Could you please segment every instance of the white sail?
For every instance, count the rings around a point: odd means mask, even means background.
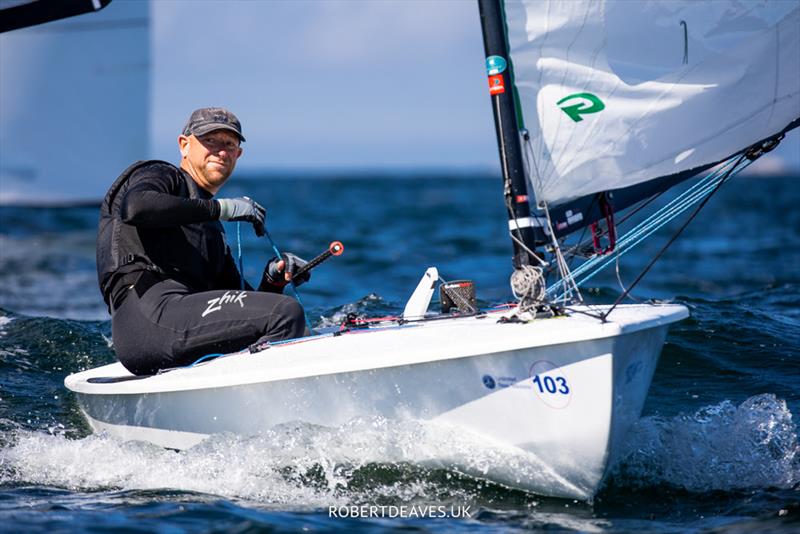
[[[800,2],[755,0],[702,2],[673,0],[611,1],[506,0],[505,9],[509,44],[523,127],[530,131],[530,140],[524,144],[529,175],[537,200],[556,205],[592,193],[622,188],[722,160],[741,149],[779,132],[800,115]]]
[[[150,3],[146,1],[118,1],[99,12],[3,33],[0,37],[0,204],[17,203],[57,203],[101,200],[109,184],[131,162],[146,156],[148,147],[150,26]]]

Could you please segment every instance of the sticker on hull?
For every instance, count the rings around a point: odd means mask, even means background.
[[[557,366],[551,362],[546,360],[541,360],[536,362],[532,365],[530,370],[531,382],[531,387],[535,395],[546,405],[551,408],[558,409],[564,409],[570,404],[572,396],[572,387],[563,367]]]

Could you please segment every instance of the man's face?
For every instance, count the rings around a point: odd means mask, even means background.
[[[225,130],[216,130],[198,137],[194,135],[188,136],[181,135],[178,139],[182,156],[181,167],[188,171],[201,187],[213,194],[217,192],[234,170],[236,162],[242,153],[238,137],[232,132]]]

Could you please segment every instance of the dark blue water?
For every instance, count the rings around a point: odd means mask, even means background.
[[[427,451],[459,446],[442,439],[423,422],[394,425],[384,421],[355,421],[340,428],[285,426],[254,437],[218,436],[188,451],[176,452],[91,434],[62,380],[67,374],[113,361],[109,321],[94,280],[94,247],[96,208],[0,208],[0,531],[217,531],[384,530],[398,527],[418,531],[462,531],[535,530],[695,532],[797,531],[800,527],[800,445],[796,418],[800,411],[800,195],[799,177],[740,178],[725,186],[633,292],[636,298],[671,299],[689,306],[693,317],[671,328],[641,420],[630,437],[626,456],[592,504],[552,499],[495,485],[444,466],[418,461]],[[268,206],[268,226],[279,247],[310,258],[334,240],[344,241],[346,252],[317,269],[301,294],[313,323],[333,324],[347,311],[376,315],[399,312],[425,269],[435,264],[446,279],[473,278],[482,304],[509,300],[510,247],[497,178],[421,175],[408,177],[304,179],[251,178],[235,180],[222,191],[226,195],[248,194]],[[360,505],[469,507],[470,519],[397,519],[348,520],[328,517],[328,507]],[[627,286],[676,227],[676,222],[621,262],[620,279]],[[266,244],[242,228],[246,276],[255,282],[270,254]],[[593,280],[585,293],[594,301],[612,301],[621,286],[612,270]],[[236,226],[228,227],[229,240],[235,249]]]

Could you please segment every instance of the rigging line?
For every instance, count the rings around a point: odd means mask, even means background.
[[[630,242],[639,238],[639,236],[645,233],[650,234],[651,230],[660,227],[663,221],[671,220],[676,215],[684,211],[708,194],[715,186],[712,180],[708,180],[705,185],[690,195],[681,197],[681,203],[672,202],[660,210],[649,219],[639,224],[621,239],[622,246],[626,246]],[[712,175],[715,180],[717,175]]]
[[[630,242],[639,240],[641,236],[646,236],[651,234],[655,230],[659,228],[666,222],[670,220],[687,209],[705,196],[715,186],[712,184],[707,187],[694,194],[683,203],[671,207],[667,210],[655,214],[635,227],[622,237],[618,242],[618,248],[627,248]]]
[[[631,231],[617,244],[620,256],[625,254],[681,213],[703,198],[715,185],[709,181],[709,185],[689,199],[687,203],[680,207],[658,217],[652,215],[646,220]],[[577,278],[587,270],[594,269],[582,278],[577,282],[580,287],[610,264],[612,258],[604,257],[593,257],[575,270],[572,275]],[[745,169],[752,162],[748,161],[744,164],[733,169],[724,179],[726,180]],[[702,185],[702,182],[711,179],[720,174],[719,172],[714,172],[695,186]],[[557,284],[548,288],[547,293],[551,294],[558,288]],[[731,160],[721,168],[726,167],[735,160]]]
[[[500,135],[498,136],[500,141],[501,164],[502,164],[504,183],[504,200],[509,213],[510,220],[514,221],[518,235],[522,237],[522,232],[512,206],[510,198],[514,194],[510,191],[506,195],[506,189],[511,187],[511,179],[509,175],[505,143],[504,137],[502,133],[503,129],[502,117],[500,107],[500,98],[498,94],[494,99]],[[509,234],[514,242],[521,246],[528,254],[532,256],[542,265],[546,265],[546,262],[541,258],[519,239],[514,236],[514,232],[509,227]]]
[[[634,248],[645,239],[705,196],[715,185],[711,184],[680,207],[660,216],[652,215],[623,237],[618,243],[619,256],[623,255]],[[596,256],[581,264],[573,273],[575,279],[589,269],[594,269],[576,283],[581,286],[610,264],[611,260],[608,256]],[[727,175],[726,180],[745,169],[751,162],[749,161],[737,168],[731,169],[731,173]],[[552,293],[559,288],[555,284],[547,289],[547,295]],[[700,181],[705,181],[720,174],[716,171]],[[728,167],[727,163],[723,168]]]
[[[518,244],[536,259],[538,260],[543,267],[549,266],[549,263],[541,259],[532,251],[518,238],[516,237],[510,232],[510,236],[512,240]]]
[[[541,258],[532,250],[519,238],[515,236],[513,230],[509,230],[509,235],[514,242],[516,243],[535,259],[544,267],[548,266],[548,263]],[[521,229],[511,207],[510,200],[506,197],[506,205],[508,212],[515,224],[518,235],[521,235]]]
[[[592,309],[597,313],[591,313],[588,311],[575,308],[574,307],[564,306],[563,309],[571,312],[581,314],[605,322],[601,312],[596,309]]]
[[[245,283],[243,265],[243,260],[241,238],[241,222],[237,222],[236,226],[237,248],[237,261],[239,269],[240,277],[240,289],[243,290],[245,289]]]
[[[567,275],[564,270],[562,263],[563,256],[560,255],[560,248],[554,234],[548,209],[546,203],[543,203],[543,207],[548,225],[549,234],[554,248],[553,253],[555,257],[561,279],[561,285],[563,286],[564,290],[563,296],[566,304],[566,300],[571,294],[571,290],[567,282]]]
[[[618,241],[618,247],[623,248],[631,241],[643,233],[648,231],[655,225],[660,225],[660,221],[673,216],[676,211],[680,213],[704,196],[713,186],[713,182],[718,175],[728,167],[735,160],[731,159],[726,164],[702,179],[682,193],[632,229]],[[595,264],[603,259],[596,256],[578,267],[573,274],[577,276]]]
[[[695,209],[691,215],[648,264],[624,293],[620,295],[611,307],[607,310],[603,316],[604,320],[628,294],[638,283],[673,242],[679,237],[682,232],[726,181],[740,163],[746,159],[745,154],[742,154],[734,166],[721,178],[716,186]]]
[[[619,249],[617,249],[616,257],[615,262],[615,271],[617,280],[621,290],[624,292],[628,291],[624,285],[621,279],[620,268],[620,259],[621,255]],[[627,296],[636,302],[641,304],[642,302],[631,294]]]
[[[565,302],[568,295],[571,299],[573,288],[576,293],[579,302],[583,302],[582,296],[564,259],[559,243],[555,236],[547,203],[543,201],[543,209],[544,209],[550,234],[554,249],[564,289]]]
[[[541,176],[530,139],[529,131],[526,129],[522,134],[523,145],[524,147],[523,154],[526,171],[526,178],[530,178],[531,176],[535,176],[540,190],[541,190]],[[537,198],[537,188],[534,187],[534,198]],[[531,171],[531,167],[535,170],[535,173]],[[533,186],[536,184],[530,183]]]
[[[665,223],[686,210],[690,206],[698,202],[710,192],[714,188],[715,184],[710,184],[686,199],[685,204],[676,205],[664,212],[657,215],[649,221],[645,221],[623,237],[623,246],[627,246],[631,242],[637,240],[643,235],[649,235],[654,230],[661,227]]]
[[[634,208],[623,216],[617,224],[618,227],[623,224],[634,215],[643,209],[663,194],[666,190],[666,189],[652,195],[648,198],[643,200],[640,205]]]
[[[627,234],[618,244],[618,248],[620,255],[625,254],[667,223],[704,197],[713,187],[713,186],[706,189],[691,199],[685,204],[658,218],[652,217],[646,221],[643,229],[638,227]],[[578,277],[591,268],[595,269],[579,280],[578,285],[582,285],[600,271],[604,269],[611,263],[612,259],[604,256],[598,256],[582,264],[572,275]]]
[[[533,145],[532,145],[529,132],[526,130],[525,134],[523,138],[525,142],[524,146],[528,149],[523,152],[528,169],[527,176],[530,179],[531,175],[535,177],[536,182],[534,185],[533,180],[530,180],[531,184],[534,190],[533,193],[535,200],[539,198],[540,194],[543,190],[543,180],[541,171],[536,157]],[[528,160],[529,156],[536,174],[530,173],[531,164]],[[528,153],[528,152],[530,152],[530,157]]]
[[[293,281],[288,284],[291,287],[296,299],[303,309],[304,316],[306,324],[311,332],[313,333],[313,328],[306,312],[306,308],[302,301],[299,293]],[[276,255],[279,260],[283,258],[283,256],[280,252],[265,225],[265,235],[269,242],[273,251]]]
[[[572,246],[567,252],[569,256],[568,264],[570,265],[577,255],[577,251],[585,245],[588,244],[588,239],[584,244],[584,237],[588,228],[588,225],[584,225],[580,235],[577,241],[576,245]],[[588,213],[592,210],[597,200],[597,196],[595,195],[586,211]]]
[[[526,166],[526,179],[531,176],[532,173],[530,172],[531,164],[528,158],[528,151],[530,151],[530,159],[536,169],[536,178],[539,183],[539,191],[542,187],[541,177],[533,150],[529,134],[526,130],[523,136],[523,145],[527,149],[523,151],[524,158],[524,162]],[[512,232],[510,232],[511,237],[536,258],[539,262],[543,269],[547,269],[547,273],[552,272],[553,266],[550,262],[546,262],[531,251],[519,240],[514,237]],[[538,216],[534,213],[530,213],[530,218],[538,220]],[[511,211],[508,198],[506,199],[507,208]],[[536,192],[534,189],[534,196],[536,199]]]
[[[643,209],[663,194],[667,190],[663,190],[647,198],[640,201],[639,205],[634,208],[629,212],[624,215],[616,225],[617,228],[621,227],[624,223],[634,215]],[[569,255],[569,260],[570,264],[578,255],[579,251],[586,247],[591,242],[587,239],[583,239],[589,226],[584,226],[580,237],[575,245],[571,246],[567,252]],[[586,212],[590,211],[594,205],[596,199],[595,197]],[[603,237],[607,232],[607,230],[602,230],[599,237]],[[625,237],[626,236],[621,236],[620,241]]]

